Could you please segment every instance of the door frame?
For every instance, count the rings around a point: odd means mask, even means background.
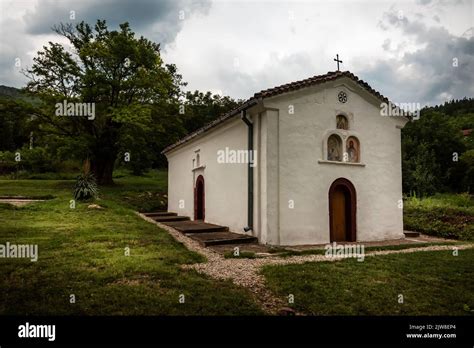
[[[194,190],[194,220],[198,220],[198,185],[201,184],[202,186],[202,219],[204,222],[205,218],[205,181],[203,175],[199,175],[196,180]]]
[[[348,229],[349,227],[348,240],[346,241],[356,242],[356,230],[357,232],[356,223],[357,200],[356,191],[354,186],[348,179],[342,178],[337,178],[331,185],[329,189],[328,197],[329,213],[330,237],[330,242],[334,242],[333,229],[334,231],[333,222],[333,209],[332,205],[334,193],[338,187],[343,186],[349,193],[350,214],[346,213],[349,218]]]

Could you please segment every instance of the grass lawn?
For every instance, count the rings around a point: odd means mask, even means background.
[[[438,251],[388,255],[373,257],[366,257],[364,262],[357,262],[354,258],[335,262],[324,262],[277,266],[266,266],[262,272],[270,289],[280,296],[294,295],[294,304],[289,304],[301,312],[313,315],[474,315],[474,249],[459,250],[459,256],[453,256],[452,251]],[[399,294],[403,295],[403,304],[398,303]]]
[[[168,233],[136,216],[133,210],[140,207],[165,189],[166,173],[159,172],[143,178],[131,177],[116,178],[116,187],[102,189],[97,203],[106,209],[87,209],[87,203],[77,203],[75,210],[70,208],[73,181],[63,180],[0,180],[0,195],[14,195],[35,196],[54,195],[54,199],[17,208],[0,203],[0,244],[38,244],[39,258],[37,262],[24,259],[0,258],[0,314],[5,315],[199,315],[246,315],[263,314],[246,290],[235,286],[229,281],[216,281],[192,271],[182,270],[179,265],[205,261],[202,256],[190,251],[170,237]],[[125,256],[125,247],[130,248],[130,256]],[[71,294],[75,295],[76,303],[70,303]],[[185,303],[179,303],[179,297],[183,293]]]

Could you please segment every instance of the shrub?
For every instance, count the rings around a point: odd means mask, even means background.
[[[82,174],[78,176],[76,182],[74,190],[74,198],[77,200],[86,200],[96,198],[98,194],[98,188],[96,180],[92,173],[88,173],[86,174]]]
[[[15,172],[18,171],[19,165],[19,163],[14,160],[15,156],[16,155],[12,152],[7,151],[3,152],[0,151],[0,175],[10,174]]]
[[[31,149],[24,147],[17,152],[21,152],[21,164],[24,169],[31,173],[37,173],[54,172],[58,171],[58,162],[54,159],[49,151],[44,147],[36,147]]]

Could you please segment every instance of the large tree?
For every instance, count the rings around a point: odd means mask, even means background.
[[[25,74],[29,79],[26,89],[43,100],[41,107],[35,107],[28,111],[37,118],[39,132],[62,138],[70,145],[72,154],[91,160],[91,169],[100,184],[111,184],[114,164],[120,152],[127,150],[122,142],[131,136],[138,137],[147,135],[154,124],[152,111],[158,108],[169,109],[169,105],[177,105],[181,92],[180,87],[185,85],[175,66],[164,64],[160,54],[160,46],[142,37],[137,38],[127,23],[121,24],[119,30],[108,30],[105,20],[98,20],[94,27],[82,22],[75,26],[68,24],[62,24],[53,28],[55,32],[68,40],[70,45],[49,42],[35,57],[32,67],[26,70]],[[95,107],[95,117],[68,117],[56,115],[57,103],[93,103]],[[132,149],[131,158],[134,158]]]

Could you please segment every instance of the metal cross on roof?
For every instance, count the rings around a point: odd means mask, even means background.
[[[339,58],[338,54],[336,54],[336,58],[333,60],[337,62],[337,71],[340,71],[339,67],[339,63],[342,63],[342,60],[339,60]]]

